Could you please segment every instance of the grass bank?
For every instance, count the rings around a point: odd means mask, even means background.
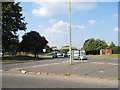
[[[114,54],[110,55],[86,55],[89,57],[102,58],[107,58],[114,59],[118,59],[119,58],[120,60],[120,54]]]
[[[23,55],[20,55],[16,56],[3,56],[1,62],[2,63],[15,63],[26,62],[35,61],[39,59],[37,58],[35,58],[31,56]]]

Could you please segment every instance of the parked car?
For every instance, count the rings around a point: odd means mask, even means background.
[[[80,55],[79,59],[82,60],[87,60],[87,56],[83,55]]]
[[[57,53],[55,53],[51,56],[54,58],[58,58],[58,57]]]

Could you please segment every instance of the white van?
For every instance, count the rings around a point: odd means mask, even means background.
[[[73,52],[72,50],[72,55],[73,59],[86,60],[87,60],[87,57],[85,55],[85,51],[83,50],[74,50]]]

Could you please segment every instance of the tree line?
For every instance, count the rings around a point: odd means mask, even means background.
[[[84,42],[82,50],[83,48],[85,50],[87,55],[90,54],[95,55],[99,55],[100,53],[100,49],[111,49],[114,55],[115,54],[119,54],[120,52],[120,46],[116,46],[113,41],[112,43],[111,41],[111,43],[109,46],[104,40],[96,39],[96,40],[93,38],[89,38],[91,39],[88,39]]]
[[[20,42],[18,37],[20,36],[16,33],[19,31],[26,31],[27,27],[26,28],[27,23],[25,22],[25,18],[21,12],[22,12],[22,8],[19,4],[21,3],[7,2],[2,2],[2,55],[7,54],[5,53],[9,54],[14,55],[18,53],[19,52],[24,52],[29,53],[27,52],[33,53],[36,58],[38,54],[39,53],[43,52],[42,50],[46,45],[49,42],[44,38],[46,37],[41,36],[38,32],[34,31],[29,32],[24,34],[22,37],[22,41]]]

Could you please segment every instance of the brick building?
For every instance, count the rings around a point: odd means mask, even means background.
[[[101,49],[100,51],[100,55],[108,55],[112,54],[112,50],[110,49]]]

